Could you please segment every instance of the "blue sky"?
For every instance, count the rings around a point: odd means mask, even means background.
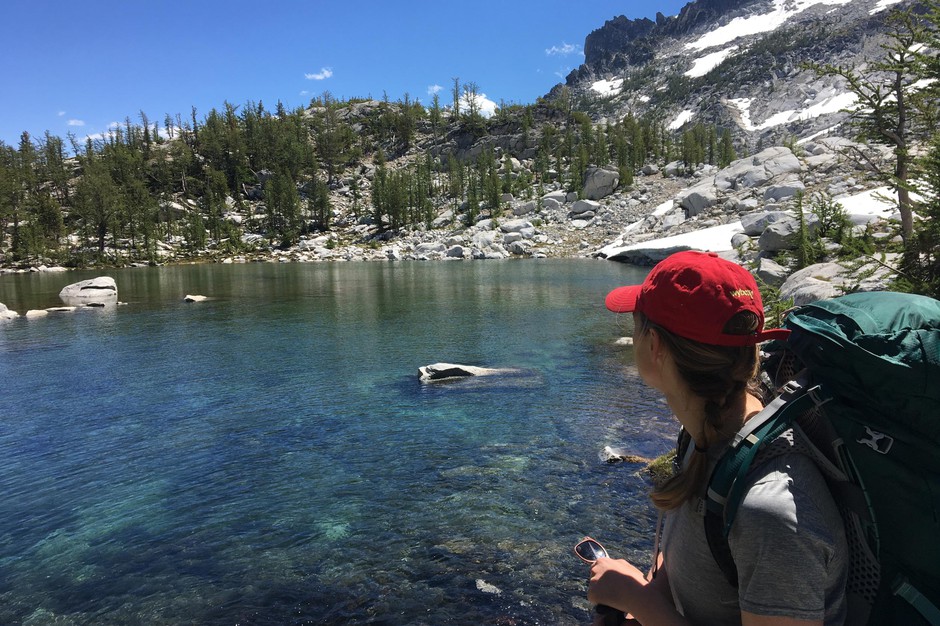
[[[0,141],[16,146],[24,129],[38,139],[46,130],[63,138],[71,131],[80,138],[108,131],[109,125],[129,117],[138,123],[140,110],[162,125],[165,115],[188,117],[194,105],[200,120],[212,107],[261,101],[271,110],[279,100],[291,108],[305,104],[326,90],[336,98],[368,97],[400,100],[406,94],[429,105],[433,88],[441,88],[441,101],[448,104],[454,78],[473,83],[491,102],[532,103],[582,63],[584,37],[618,14],[633,18],[677,14],[686,0],[616,1],[532,0],[470,5],[443,1],[342,0],[320,1],[167,0],[146,2],[131,0],[8,0],[0,11],[5,27],[0,35]]]

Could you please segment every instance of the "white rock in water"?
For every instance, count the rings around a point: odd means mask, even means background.
[[[423,381],[433,381],[452,378],[493,375],[498,374],[513,373],[517,370],[505,369],[485,368],[465,365],[446,363],[436,363],[419,368],[420,379]]]
[[[0,302],[0,321],[13,319],[18,317],[20,315],[16,312],[8,309],[6,305]]]
[[[496,586],[486,582],[481,579],[476,579],[476,588],[481,592],[490,594],[499,595],[501,594],[501,590]]]
[[[117,288],[114,279],[110,277],[99,277],[83,281],[65,286],[58,295],[65,304],[73,306],[84,306],[90,303],[117,304]]]
[[[187,295],[183,298],[185,302],[200,302],[204,301],[208,299],[208,297],[203,295]]]

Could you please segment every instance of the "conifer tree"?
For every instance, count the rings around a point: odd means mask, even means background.
[[[11,199],[12,231],[12,253],[14,258],[22,258],[29,252],[25,234],[20,227],[21,221],[28,220],[30,216],[30,208],[38,198],[39,182],[36,169],[37,159],[37,150],[28,132],[22,132],[20,140],[19,148],[15,154],[15,174],[13,178],[15,188]]]
[[[120,191],[114,182],[106,165],[99,156],[87,151],[82,161],[83,175],[76,188],[75,209],[81,221],[83,237],[87,244],[91,237],[96,241],[99,258],[104,252],[108,233],[113,231],[113,226],[119,207]]]
[[[432,105],[429,111],[429,118],[434,136],[438,137],[440,134],[442,119],[442,112],[440,102],[440,97],[439,93],[435,91],[432,97]]]
[[[69,183],[70,173],[66,161],[65,147],[62,139],[46,131],[42,145],[42,160],[41,175],[43,179],[51,183],[53,192],[57,201],[61,205],[68,205],[70,201],[70,194]]]
[[[849,112],[862,140],[890,145],[895,155],[893,171],[884,171],[861,150],[855,147],[851,149],[855,157],[877,171],[880,178],[895,189],[901,220],[901,233],[906,241],[913,233],[912,201],[910,195],[910,178],[912,161],[911,144],[916,135],[917,118],[922,113],[915,108],[916,99],[911,99],[914,84],[918,81],[923,67],[916,52],[927,36],[925,29],[919,18],[909,9],[892,14],[889,41],[882,45],[884,56],[860,68],[811,63],[805,65],[819,76],[838,76],[845,80],[851,92],[857,96],[857,102]]]
[[[465,117],[465,124],[475,135],[482,135],[485,129],[481,112],[479,97],[479,90],[478,86],[474,81],[463,84],[463,99],[466,105],[467,109]]]
[[[460,102],[461,90],[459,77],[453,77],[452,98],[452,122],[458,122],[460,118]]]
[[[295,182],[285,167],[281,167],[265,185],[265,200],[267,205],[269,233],[271,237],[279,240],[280,245],[285,246],[291,245],[297,241],[300,229],[300,217],[299,213],[300,201]]]
[[[12,219],[16,196],[17,182],[15,176],[15,151],[0,141],[0,256],[6,248],[7,228]]]
[[[383,151],[379,149],[375,161],[376,165],[371,194],[372,196],[373,220],[380,231],[383,227],[383,218],[387,211],[388,181],[388,175],[385,156]]]
[[[726,167],[737,158],[734,148],[731,135],[730,130],[724,129],[721,135],[718,151],[718,165],[720,169]]]
[[[940,300],[940,133],[936,133],[927,152],[918,165],[921,183],[917,213],[921,218],[914,232],[912,244],[906,247],[902,262],[902,272],[899,285],[905,290],[924,294]]]

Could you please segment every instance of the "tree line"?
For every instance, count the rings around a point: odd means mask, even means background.
[[[44,261],[71,266],[157,260],[157,249],[164,243],[196,257],[210,250],[235,253],[255,244],[246,242],[246,233],[261,233],[265,246],[290,246],[310,232],[332,232],[334,216],[372,224],[371,233],[430,224],[448,206],[466,223],[501,215],[503,194],[539,199],[547,184],[556,183],[569,191],[580,191],[589,165],[618,167],[622,186],[629,187],[642,166],[679,161],[690,171],[702,163],[723,167],[738,157],[730,131],[702,123],[673,132],[657,114],[623,116],[612,123],[595,124],[565,86],[552,100],[526,105],[502,104],[490,118],[483,115],[477,85],[455,78],[446,107],[437,93],[428,107],[406,95],[397,101],[337,100],[326,92],[305,107],[288,110],[279,102],[272,111],[260,102],[221,106],[200,117],[194,107],[186,117],[166,115],[160,124],[142,112],[98,138],[58,137],[47,132],[39,139],[24,132],[15,147],[0,142],[0,263],[24,265]],[[858,68],[808,63],[805,70],[842,77],[860,101],[851,115],[863,144],[885,143],[895,150],[894,168],[875,173],[897,191],[905,253],[901,276],[911,290],[940,292],[940,210],[938,117],[940,84],[937,0],[895,14],[882,58]],[[514,150],[533,156],[530,167],[519,167]],[[510,147],[494,148],[507,136],[522,138]],[[455,148],[470,145],[490,146],[474,152]],[[340,190],[344,211],[333,211]],[[863,164],[868,158],[861,149],[853,156]]]
[[[159,241],[176,243],[194,256],[209,246],[228,251],[243,250],[245,232],[262,232],[270,245],[290,246],[312,231],[331,231],[333,211],[330,191],[345,186],[352,198],[352,219],[371,221],[379,231],[431,223],[440,208],[450,205],[470,224],[483,215],[498,216],[506,192],[530,198],[549,182],[558,181],[568,190],[580,190],[588,165],[619,167],[624,185],[631,185],[635,172],[646,163],[682,158],[690,167],[703,162],[726,164],[734,155],[727,130],[718,151],[715,129],[698,126],[677,136],[652,116],[637,119],[630,115],[613,124],[597,126],[564,96],[559,103],[500,107],[492,118],[482,116],[473,82],[462,87],[455,78],[452,106],[444,108],[436,95],[428,108],[406,96],[394,103],[385,98],[354,119],[352,112],[363,100],[336,101],[327,92],[304,108],[267,110],[262,103],[227,104],[200,117],[194,108],[187,117],[165,115],[162,126],[142,113],[98,138],[58,137],[47,132],[38,140],[24,132],[17,147],[0,143],[0,257],[7,263],[28,263],[43,259],[72,266],[127,260],[154,260]],[[442,154],[439,147],[449,137],[468,136],[471,142],[492,133],[522,134],[524,148],[535,147],[534,167],[520,168],[509,151],[486,148],[475,159],[460,158],[453,148]],[[364,162],[376,164],[366,180]],[[418,136],[422,137],[422,150],[414,148]],[[123,260],[107,256],[121,250]]]

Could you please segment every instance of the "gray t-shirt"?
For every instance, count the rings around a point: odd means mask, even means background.
[[[665,567],[676,606],[692,623],[712,626],[741,624],[740,610],[762,615],[812,620],[824,619],[826,626],[843,624],[846,613],[845,591],[848,563],[848,550],[841,518],[820,472],[810,457],[795,452],[767,460],[754,469],[749,477],[750,485],[737,513],[729,538],[729,544],[738,571],[739,585],[737,590],[728,583],[714,559],[705,536],[702,499],[694,498],[667,515],[662,540]]]

